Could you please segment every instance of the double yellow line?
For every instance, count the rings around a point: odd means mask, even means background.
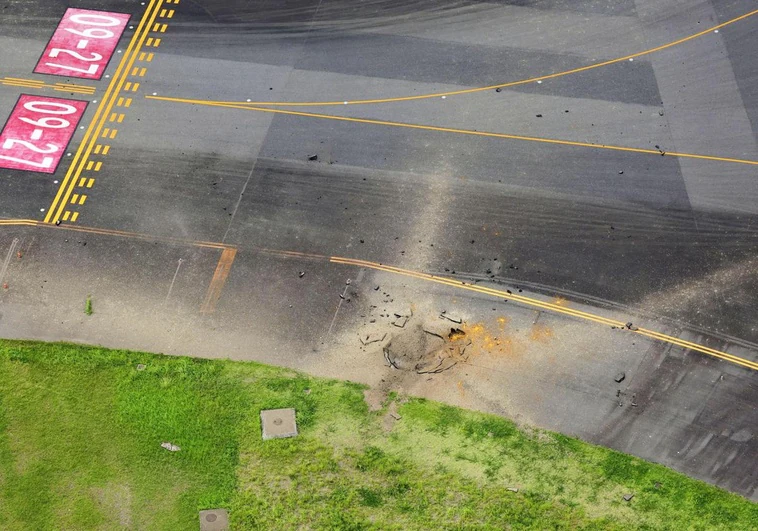
[[[496,297],[506,299],[539,309],[558,313],[608,326],[624,329],[627,324],[616,320],[528,297],[490,288],[468,284],[464,282],[448,278],[399,268],[368,261],[337,257],[331,257],[329,262],[368,268],[410,277]],[[753,361],[735,356],[731,354],[648,329],[632,327],[629,331],[637,334],[692,350],[736,364],[746,368],[758,371],[758,363]]]
[[[123,87],[125,81],[136,59],[164,1],[165,0],[150,0],[145,12],[135,32],[101,101],[92,120],[89,125],[82,141],[73,158],[72,162],[44,219],[44,223],[55,223],[59,221],[100,134],[108,116],[112,109]]]

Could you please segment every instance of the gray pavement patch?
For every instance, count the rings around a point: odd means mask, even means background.
[[[284,409],[265,410],[261,410],[260,414],[262,429],[262,436],[263,440],[294,437],[298,435],[296,420],[295,410],[291,408],[282,408]]]
[[[201,510],[199,513],[200,531],[228,531],[229,527],[229,516],[226,509],[211,509],[207,510]]]

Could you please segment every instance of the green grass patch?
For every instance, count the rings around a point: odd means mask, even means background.
[[[390,396],[387,402],[398,399],[401,418],[389,434],[382,429],[382,412],[369,413],[362,395],[364,387],[353,383],[314,378],[288,370],[251,363],[172,357],[65,344],[0,341],[0,529],[197,529],[197,510],[218,507],[229,508],[234,529],[426,529],[430,528],[535,529],[757,529],[758,506],[742,498],[639,459],[544,430],[522,430],[508,420],[419,399]],[[300,436],[292,439],[261,441],[260,409],[296,407]],[[163,441],[178,445],[182,450],[171,453],[160,446]],[[636,495],[629,504],[621,499],[629,491]]]

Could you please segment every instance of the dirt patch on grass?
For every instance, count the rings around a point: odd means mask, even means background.
[[[369,412],[373,412],[381,410],[387,397],[386,391],[379,389],[368,389],[363,392],[364,399],[368,406]]]
[[[118,521],[120,527],[125,528],[131,528],[133,520],[132,515],[132,507],[133,497],[131,489],[128,485],[111,483],[101,487],[93,488],[93,494],[99,505],[110,518],[111,521]]]

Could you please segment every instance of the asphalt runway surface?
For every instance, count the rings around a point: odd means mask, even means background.
[[[758,500],[758,433],[758,143],[758,12],[750,0],[364,1],[83,1],[76,3],[13,0],[0,11],[0,116],[7,117],[22,92],[91,102],[56,174],[0,170],[0,337],[63,339],[171,353],[258,360],[406,391],[523,420],[651,459]],[[31,73],[67,6],[132,14],[105,77],[96,82]],[[381,351],[393,338],[440,319],[442,309],[463,319],[476,357],[431,377],[393,373]],[[392,324],[407,306],[413,315],[404,328]],[[91,294],[96,314],[84,317],[82,305]],[[68,93],[55,82],[84,86]],[[364,346],[363,335],[384,337]]]

